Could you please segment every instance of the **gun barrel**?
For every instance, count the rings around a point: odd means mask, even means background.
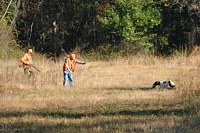
[[[33,65],[30,65],[38,71],[41,72],[38,68]]]

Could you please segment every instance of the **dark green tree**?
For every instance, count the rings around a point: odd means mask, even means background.
[[[155,1],[151,0],[129,0],[131,1],[123,0],[115,0],[107,5],[107,6],[100,16],[98,16],[98,19],[101,24],[103,28],[107,29],[108,37],[113,35],[116,36],[121,36],[123,40],[124,38],[129,42],[133,44],[137,44],[138,43],[142,45],[144,49],[144,50],[148,51],[153,45],[150,41],[155,35],[150,32],[149,31],[161,22],[161,17],[160,10],[156,7],[157,3]]]
[[[154,39],[154,47],[157,54],[165,54],[170,55],[174,53],[174,51],[180,51],[184,50],[188,52],[189,53],[192,49],[195,45],[196,46],[200,45],[200,29],[199,31],[200,25],[200,9],[199,11],[200,5],[200,1],[194,0],[173,1],[161,0],[162,2],[161,6],[162,10],[161,15],[162,13],[162,22],[159,26],[154,29],[154,32],[158,34],[158,37]]]

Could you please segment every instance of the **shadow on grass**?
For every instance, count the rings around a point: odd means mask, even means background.
[[[101,115],[106,116],[124,115],[139,116],[143,116],[148,115],[150,116],[155,115],[153,116],[168,115],[185,116],[190,114],[189,109],[174,109],[168,110],[158,109],[140,110],[118,110],[114,109],[115,111],[110,110],[108,111],[101,111],[101,109],[93,110],[90,112],[86,110],[76,111],[70,111],[67,109],[40,109],[36,110],[30,110],[22,112],[18,111],[4,111],[0,112],[0,118],[18,117],[31,116],[49,117],[58,118],[64,118],[75,119],[79,119],[83,117],[93,117]],[[80,113],[81,112],[83,113]]]
[[[97,127],[101,127],[98,132],[117,132],[122,131],[122,127],[124,132],[134,132],[141,133],[145,130],[141,127],[137,127],[137,124],[140,125],[143,123],[146,123],[146,119],[142,119],[148,116],[156,116],[160,117],[164,115],[172,115],[181,116],[186,116],[190,114],[189,110],[185,109],[172,109],[168,110],[156,109],[136,110],[126,109],[122,110],[114,108],[113,110],[105,111],[105,110],[101,112],[101,108],[94,109],[91,111],[86,110],[88,109],[83,110],[75,111],[77,110],[72,110],[62,107],[64,108],[54,109],[50,108],[36,109],[24,111],[0,111],[0,118],[4,118],[8,119],[12,117],[16,118],[21,120],[19,121],[10,122],[5,124],[0,124],[0,132],[18,132],[22,133],[29,132],[43,132],[41,133],[50,132],[97,132]],[[31,120],[32,116],[34,116],[37,118],[47,118],[53,120],[57,118],[64,118],[64,121],[55,122],[47,120],[48,121],[44,123],[39,121],[35,121]],[[98,119],[94,121],[95,117],[104,116],[113,117],[121,115],[126,117],[115,117],[115,119],[105,119]],[[82,117],[87,117],[86,122],[77,122],[79,123],[73,122],[74,120],[84,118]],[[22,121],[21,117],[29,118],[31,116],[29,121]],[[135,119],[133,118],[138,116],[142,116],[141,119]],[[153,119],[147,121],[150,123],[158,119]],[[89,117],[91,117],[91,122],[87,122]],[[127,116],[133,119],[127,119],[126,115]],[[73,120],[71,123],[69,119]],[[174,128],[179,128],[178,126]]]
[[[144,131],[145,130],[140,127],[138,127],[137,128],[136,123],[141,123],[144,121],[140,120],[136,119],[136,120],[131,119],[127,120],[123,119],[112,119],[106,120],[105,119],[101,120],[95,121],[91,123],[85,122],[79,123],[71,122],[61,122],[55,123],[57,122],[51,122],[41,123],[37,121],[27,122],[21,122],[17,121],[13,123],[8,123],[5,125],[1,125],[0,123],[0,132],[4,132],[5,133],[10,132],[29,133],[33,132],[42,133],[82,133],[88,132],[86,133],[103,132],[108,132],[106,133],[113,132],[118,132],[123,130],[125,132],[132,132],[143,133]],[[98,126],[99,128],[99,129],[97,128]],[[124,126],[127,125],[129,126]]]
[[[143,91],[150,90],[159,90],[157,91],[162,90],[175,90],[177,88],[173,87],[168,87],[164,89],[160,89],[159,87],[154,88],[150,87],[139,87],[135,89],[138,90],[145,90]]]
[[[108,88],[104,87],[106,88],[101,88],[101,90],[140,90],[145,91],[156,90],[160,91],[158,90],[162,90],[164,89],[160,89],[157,87],[158,88],[146,87],[137,87],[133,88],[129,87],[116,87]],[[165,88],[165,90],[174,90],[177,88],[173,87],[175,88],[166,87],[168,88]]]
[[[116,87],[108,88],[110,87],[107,87],[103,88],[98,88],[96,89],[105,90],[144,90],[145,91],[152,90],[152,87],[138,87],[134,88],[128,87]]]

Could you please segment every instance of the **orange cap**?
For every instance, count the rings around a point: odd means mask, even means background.
[[[31,53],[32,53],[32,49],[28,49],[28,52]]]

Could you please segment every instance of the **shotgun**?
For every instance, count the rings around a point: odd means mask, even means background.
[[[31,66],[37,70],[37,71],[41,72],[38,68],[31,64],[30,66]]]

